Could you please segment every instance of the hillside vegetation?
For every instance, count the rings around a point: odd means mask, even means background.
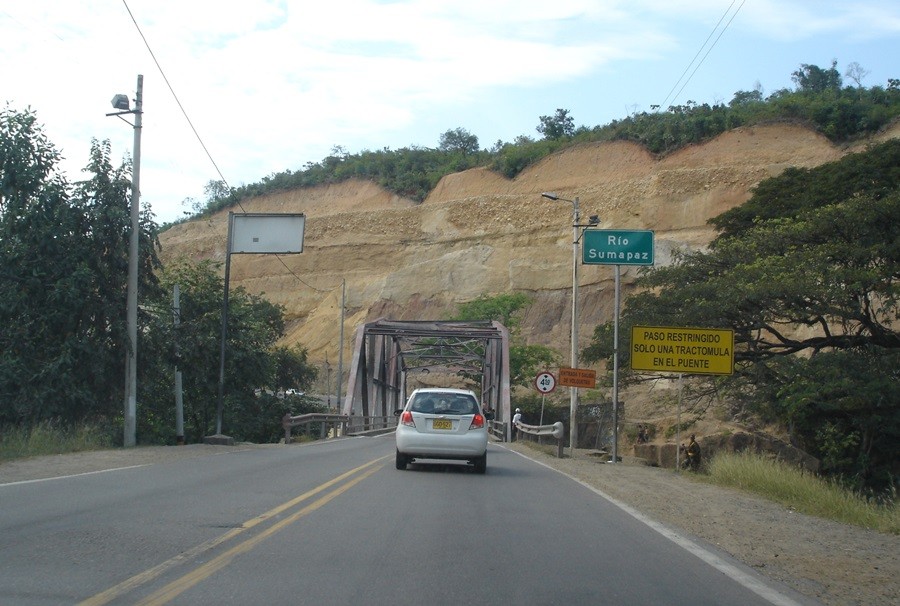
[[[194,204],[199,216],[204,216],[247,199],[295,189],[336,183],[351,179],[370,180],[401,197],[422,202],[444,176],[476,167],[486,167],[508,178],[514,178],[529,166],[552,154],[577,144],[610,141],[628,141],[637,143],[656,155],[667,154],[691,144],[701,143],[734,128],[784,121],[806,125],[838,144],[874,134],[892,122],[900,113],[900,79],[891,79],[885,87],[845,86],[835,62],[827,69],[805,64],[792,74],[797,89],[781,89],[764,98],[760,90],[737,91],[729,103],[708,104],[689,100],[684,105],[670,106],[665,111],[643,112],[604,125],[576,127],[568,110],[558,108],[553,116],[541,116],[537,131],[544,136],[538,140],[522,134],[512,142],[497,141],[488,149],[481,149],[477,137],[460,127],[444,132],[437,148],[409,147],[396,150],[385,149],[352,154],[337,146],[332,154],[318,163],[309,162],[300,170],[287,170],[264,177],[260,182],[229,189],[223,182],[211,182],[207,188],[207,202]]]

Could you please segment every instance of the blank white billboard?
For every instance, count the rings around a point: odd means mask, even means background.
[[[269,213],[232,214],[233,227],[232,236],[231,253],[282,254],[291,254],[303,252],[303,244],[305,224],[305,215],[301,213],[285,214]]]

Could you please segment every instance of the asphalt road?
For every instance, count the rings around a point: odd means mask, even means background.
[[[642,520],[567,477],[492,443],[489,448],[487,475],[480,476],[457,464],[414,464],[406,472],[393,469],[393,435],[275,448],[257,449],[37,482],[0,485],[0,603],[26,606],[50,604],[335,604],[398,605],[515,604],[742,605],[807,603],[715,550]]]

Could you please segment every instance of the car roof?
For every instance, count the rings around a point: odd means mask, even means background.
[[[446,388],[431,387],[427,388],[418,388],[413,391],[411,395],[418,393],[450,393],[471,395],[474,396],[474,392],[470,390],[455,388]]]

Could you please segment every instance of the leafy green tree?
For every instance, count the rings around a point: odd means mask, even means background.
[[[575,135],[574,119],[569,114],[569,110],[558,108],[553,116],[540,116],[539,120],[540,122],[536,129],[545,139],[550,139],[555,140]]]
[[[309,363],[307,350],[299,346],[290,347],[278,346],[271,351],[275,365],[274,377],[272,385],[275,392],[283,392],[289,389],[304,391],[310,390],[318,376],[318,369]]]
[[[627,368],[629,326],[634,325],[729,327],[735,330],[736,374],[730,380],[710,382],[715,389],[726,389],[751,412],[788,427],[796,443],[824,460],[828,471],[860,486],[884,488],[892,483],[900,453],[900,364],[900,312],[900,170],[897,161],[900,142],[893,141],[814,169],[786,171],[782,176],[762,182],[747,203],[710,221],[722,231],[708,251],[677,254],[673,265],[648,271],[639,282],[646,290],[629,298],[623,317],[625,345],[620,347]],[[611,356],[609,325],[598,327],[584,355],[589,362]]]
[[[460,153],[464,155],[468,155],[479,151],[479,145],[478,138],[465,129],[461,128],[455,128],[447,131],[440,136],[439,143],[439,150],[444,152],[453,153]]]
[[[461,321],[498,321],[509,330],[510,338],[509,352],[510,358],[510,385],[527,386],[540,370],[558,365],[558,354],[552,349],[539,345],[528,345],[521,342],[518,329],[521,323],[521,313],[532,300],[523,293],[508,293],[491,297],[483,296],[459,306],[456,316],[450,319]]]
[[[72,187],[55,171],[59,156],[30,111],[18,112],[7,108],[0,113],[0,323],[0,398],[6,405],[0,409],[0,423],[31,424],[54,417],[68,423],[111,418],[121,415],[126,337],[125,322],[125,300],[128,250],[130,181],[128,165],[112,168],[108,142],[92,144],[87,180]],[[141,293],[152,293],[155,286],[152,269],[157,265],[154,245],[156,228],[147,210],[141,215]]]
[[[231,189],[224,180],[210,180],[204,187],[204,194],[209,204],[216,204],[228,198],[231,193]]]
[[[792,73],[792,79],[800,91],[817,93],[821,93],[829,90],[836,91],[840,90],[842,86],[842,79],[840,73],[836,68],[837,64],[836,59],[832,63],[831,68],[826,70],[814,65],[801,64],[801,68]]]
[[[216,422],[221,340],[221,315],[224,281],[213,262],[205,261],[195,264],[179,260],[166,267],[161,277],[164,293],[153,303],[158,312],[142,344],[146,353],[145,374],[139,384],[141,391],[138,414],[141,442],[171,441],[174,434],[174,407],[171,387],[176,367],[182,371],[185,429],[187,439],[196,442],[214,431]],[[228,426],[229,435],[241,440],[264,441],[280,435],[280,420],[287,407],[282,399],[262,397],[268,389],[281,392],[286,388],[309,389],[318,371],[308,363],[305,349],[276,346],[277,340],[284,334],[283,309],[238,287],[229,293],[229,321],[226,344],[225,393],[223,424]],[[171,302],[173,289],[177,283],[180,291],[180,320],[176,329]]]
[[[734,94],[732,99],[728,104],[732,108],[746,107],[752,104],[764,103],[762,92],[759,88],[752,91],[738,91]]]
[[[451,319],[458,321],[497,321],[504,325],[511,333],[516,332],[521,323],[520,313],[530,302],[529,297],[522,293],[506,293],[492,297],[482,296],[472,301],[460,304],[456,315]]]

